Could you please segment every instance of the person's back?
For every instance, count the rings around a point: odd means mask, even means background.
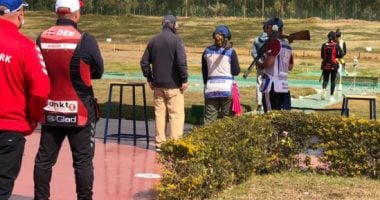
[[[140,64],[143,74],[154,93],[155,120],[156,150],[160,151],[161,144],[166,141],[166,125],[167,119],[169,120],[170,138],[175,139],[182,137],[185,117],[184,108],[184,93],[187,88],[187,84],[188,78],[186,56],[184,45],[181,38],[175,34],[178,27],[178,25],[176,17],[172,15],[166,15],[162,22],[162,31],[151,39],[148,44],[141,59]]]
[[[156,87],[169,88],[177,88],[182,86],[182,82],[187,76],[186,72],[184,71],[187,67],[185,52],[177,52],[184,50],[182,39],[177,35],[169,28],[163,28],[162,32],[153,37],[149,43],[147,48],[149,49],[151,57],[153,76],[155,77],[153,83]],[[179,55],[179,58],[175,57]],[[177,75],[180,74],[180,76]]]
[[[36,155],[34,173],[35,193],[35,199],[49,199],[50,195],[50,182],[52,174],[52,168],[55,164],[64,139],[67,137],[72,152],[73,162],[73,166],[75,170],[75,179],[77,199],[92,199],[93,191],[94,169],[93,162],[95,143],[95,129],[98,118],[98,114],[97,105],[92,86],[92,79],[100,79],[104,70],[103,62],[97,42],[95,38],[89,34],[79,31],[77,27],[80,17],[80,10],[81,6],[79,0],[57,0],[55,8],[56,14],[58,18],[55,25],[42,32],[37,39],[37,43],[41,49],[51,81],[52,88],[47,105],[44,110],[45,117],[41,129],[40,147]]]
[[[325,70],[334,70],[338,68],[336,57],[337,51],[337,43],[336,45],[335,41],[329,41],[325,43],[324,43],[322,47],[323,51],[322,49],[321,58],[323,59],[322,62],[322,69]]]
[[[24,12],[23,7],[29,5],[21,0],[0,0],[0,83],[1,87],[0,92],[0,189],[0,199],[8,199],[13,189],[15,179],[18,175],[21,165],[25,142],[24,136],[32,133],[41,119],[43,108],[46,104],[46,102],[50,89],[49,79],[47,73],[39,48],[29,39],[19,32],[24,20]]]
[[[27,38],[20,33],[15,25],[8,21],[0,18],[0,73],[0,84],[2,88],[0,91],[0,96],[5,98],[0,98],[0,130],[8,130],[24,132],[25,134],[29,134],[36,128],[29,123],[33,121],[35,126],[40,119],[42,109],[46,100],[46,92],[49,88],[46,69],[44,67],[42,59],[38,59],[39,50],[32,41]],[[29,97],[33,98],[37,98],[35,104],[39,98],[43,104],[36,107],[31,107],[27,101]],[[31,65],[39,62],[39,65]],[[39,85],[35,84],[39,82],[43,82]],[[41,87],[44,83],[46,87]]]
[[[236,52],[232,46],[230,29],[226,25],[221,25],[216,27],[213,33],[214,44],[205,48],[205,49],[202,55],[202,76],[205,87],[204,91],[205,111],[204,122],[207,124],[216,120],[220,114],[222,117],[231,115],[232,113],[231,107],[232,101],[232,88],[234,80],[233,76],[240,74],[240,66]]]
[[[327,36],[328,37],[328,41],[322,44],[321,51],[321,60],[322,58],[321,67],[323,79],[321,97],[322,100],[324,100],[326,95],[326,90],[329,79],[330,75],[331,77],[330,90],[330,101],[335,101],[334,95],[336,82],[336,77],[339,66],[337,60],[337,58],[341,58],[342,56],[342,51],[338,46],[335,41],[336,39],[336,33],[332,31],[330,31]]]

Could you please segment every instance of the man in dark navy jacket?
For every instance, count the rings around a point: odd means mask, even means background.
[[[185,117],[184,110],[184,92],[187,88],[187,78],[188,80],[187,65],[184,44],[181,38],[176,33],[178,26],[175,15],[168,15],[163,18],[162,24],[163,28],[161,32],[153,37],[149,42],[140,62],[143,74],[146,78],[151,89],[154,90],[154,97],[156,128],[156,150],[159,150],[161,143],[166,141],[165,131],[166,127],[166,113],[168,113],[170,132],[170,137],[174,139],[180,138],[183,134],[184,121]]]

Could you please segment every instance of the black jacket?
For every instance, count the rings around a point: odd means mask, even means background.
[[[143,75],[147,78],[148,82],[152,82],[155,87],[166,88],[180,88],[182,85],[182,83],[186,83],[188,78],[186,56],[184,45],[182,39],[178,36],[168,27],[164,27],[161,33],[154,36],[149,42],[141,59],[140,63]]]

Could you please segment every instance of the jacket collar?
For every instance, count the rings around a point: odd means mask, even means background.
[[[162,31],[166,31],[171,32],[175,34],[176,34],[176,31],[169,27],[165,26],[164,26],[162,30]]]
[[[5,27],[6,30],[13,30],[18,31],[18,27],[13,23],[4,19],[0,19],[0,27]]]
[[[77,29],[77,23],[76,23],[73,21],[69,19],[59,19],[56,21],[56,25],[65,25],[63,26],[67,25],[72,26],[76,29]]]

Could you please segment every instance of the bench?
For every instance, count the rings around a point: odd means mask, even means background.
[[[376,96],[369,96],[357,95],[343,94],[343,100],[342,104],[341,113],[342,117],[344,115],[348,117],[349,115],[349,100],[364,100],[369,101],[369,105],[370,119],[372,119],[376,120]]]
[[[378,87],[379,79],[379,77],[361,76],[342,76],[342,84],[346,85],[350,85],[354,84],[358,86],[365,86],[374,88]]]

